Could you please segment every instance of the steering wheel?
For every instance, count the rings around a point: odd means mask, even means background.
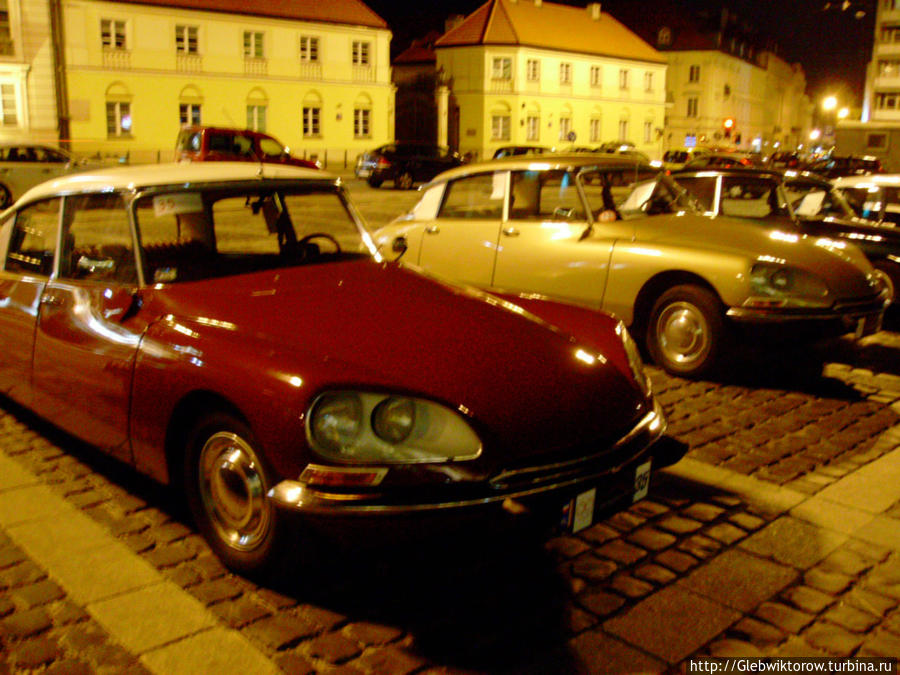
[[[312,233],[301,238],[297,243],[297,248],[305,253],[307,244],[313,239],[320,238],[326,239],[332,243],[336,249],[336,253],[341,253],[342,250],[336,238],[327,233],[321,232]]]

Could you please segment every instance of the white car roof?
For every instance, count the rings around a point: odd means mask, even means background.
[[[20,202],[28,201],[67,193],[130,190],[162,185],[253,180],[258,178],[338,181],[338,176],[320,170],[276,164],[260,164],[253,162],[183,162],[177,163],[142,165],[99,169],[65,175],[35,186],[22,195]]]
[[[856,188],[877,187],[896,187],[900,186],[900,174],[878,174],[850,176],[836,178],[831,182],[837,187],[852,187]]]

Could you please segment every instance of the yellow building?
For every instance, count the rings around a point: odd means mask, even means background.
[[[580,8],[533,0],[490,0],[435,42],[438,68],[449,78],[452,94],[459,109],[459,152],[482,158],[491,156],[496,148],[507,145],[542,145],[565,149],[572,146],[595,146],[610,142],[629,142],[652,157],[660,157],[662,132],[665,122],[666,58],[607,13],[602,13],[599,2]]]
[[[62,0],[66,103],[60,117],[68,118],[73,150],[127,156],[132,162],[171,160],[178,130],[186,123],[251,128],[271,134],[290,147],[295,155],[318,158],[334,166],[353,162],[359,152],[393,139],[394,92],[390,77],[390,32],[386,23],[359,0],[298,0],[280,3],[250,3],[239,0]]]

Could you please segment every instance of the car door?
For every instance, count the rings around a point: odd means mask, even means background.
[[[448,182],[436,218],[423,224],[423,231],[419,253],[418,264],[428,270],[455,280],[481,287],[491,285],[508,178],[508,171],[487,171]]]
[[[538,171],[527,170],[511,172],[511,196],[507,219],[500,231],[493,285],[497,289],[519,292],[536,292],[597,307],[601,305],[614,238],[604,237],[600,227],[596,236],[585,238],[589,225],[586,207],[578,188],[576,174],[570,170],[556,170]],[[602,204],[602,196],[598,193],[597,205]],[[591,188],[601,190],[599,184]]]
[[[137,308],[137,270],[131,224],[122,196],[113,193],[67,196],[63,209],[61,246],[57,277],[48,281],[41,297],[34,343],[34,406],[37,411],[71,433],[124,459],[130,459],[128,440],[128,413],[133,363],[142,330],[129,320]]]
[[[57,247],[61,199],[54,198],[37,202],[19,210],[2,224],[3,240],[7,244],[5,265],[0,275],[0,345],[0,391],[25,405],[31,405],[32,385],[32,361],[35,331],[40,301],[52,270],[54,257]]]
[[[57,177],[66,173],[70,170],[70,158],[66,155],[53,149],[40,146],[35,146],[32,148],[34,155],[36,167],[37,182],[42,182]]]

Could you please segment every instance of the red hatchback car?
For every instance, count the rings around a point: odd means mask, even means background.
[[[260,569],[305,525],[403,517],[405,521],[494,513],[502,519],[532,508],[567,517],[573,530],[588,526],[600,513],[645,496],[652,468],[678,460],[685,447],[663,436],[667,424],[643,371],[638,350],[620,322],[606,314],[529,296],[516,302],[432,279],[398,263],[384,263],[336,176],[294,167],[240,163],[196,163],[110,169],[45,183],[26,193],[0,223],[0,250],[7,251],[0,279],[0,390],[65,430],[183,491],[201,531],[225,563],[242,572]]]
[[[298,158],[291,155],[288,149],[272,136],[261,132],[221,127],[191,126],[182,129],[178,135],[175,157],[176,161],[245,161],[283,164],[307,168],[322,168],[318,162]]]

